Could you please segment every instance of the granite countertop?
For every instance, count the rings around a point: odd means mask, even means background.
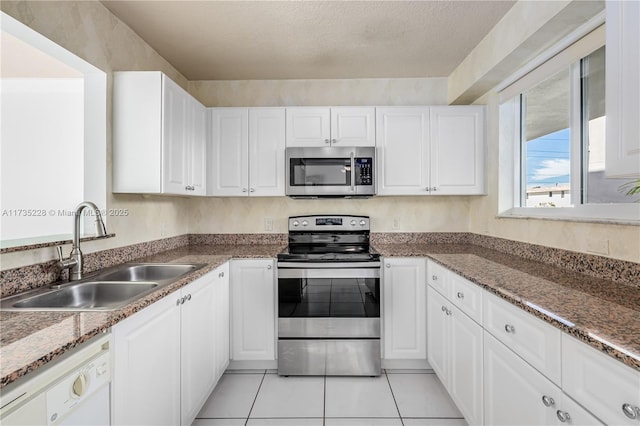
[[[209,272],[233,258],[274,258],[285,246],[281,244],[259,244],[253,245],[243,244],[241,245],[190,245],[135,260],[135,262],[204,263],[205,267],[193,272],[176,282],[162,288],[120,309],[111,311],[61,312],[12,312],[0,311],[0,327],[2,331],[0,335],[0,388],[12,383],[29,372],[59,357],[67,351],[101,333],[117,323]]]
[[[631,367],[640,371],[640,288],[594,277],[474,245],[438,244],[378,244],[374,247],[385,257],[427,257],[491,292]]]
[[[597,278],[470,244],[375,244],[374,248],[387,257],[428,257],[469,280],[633,368],[640,371],[640,288]],[[141,262],[206,263],[205,267],[193,272],[182,279],[116,311],[103,312],[0,312],[0,360],[0,388],[5,386],[106,330],[113,325],[209,272],[232,258],[274,258],[284,248],[285,244],[257,244],[205,245],[195,244],[134,260]]]

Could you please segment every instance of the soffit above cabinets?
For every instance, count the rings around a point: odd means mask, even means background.
[[[209,1],[172,1],[102,0],[105,6],[128,25],[189,80],[237,80],[361,78],[447,77],[513,5],[514,1]]]

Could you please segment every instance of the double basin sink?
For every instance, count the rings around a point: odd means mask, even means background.
[[[188,274],[205,266],[204,264],[176,264],[144,263],[129,263],[106,269],[82,280],[52,286],[42,289],[38,289],[0,300],[0,309],[8,311],[43,310],[80,311],[89,310],[113,310],[118,309],[138,299],[178,280]]]

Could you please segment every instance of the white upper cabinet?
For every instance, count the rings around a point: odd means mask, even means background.
[[[284,196],[285,188],[285,108],[249,108],[249,191],[251,196]]]
[[[286,146],[291,147],[351,146],[375,146],[375,107],[294,107],[286,109]]]
[[[484,121],[484,106],[443,106],[441,107],[393,107],[377,108],[376,117],[376,135],[378,163],[378,195],[466,195],[483,194],[485,190],[484,152],[485,148]]]
[[[640,1],[606,1],[606,8],[606,175],[612,177],[635,177],[640,176],[640,108],[640,25]]]
[[[209,191],[209,195],[226,196],[239,196],[248,194],[248,108],[210,108],[210,142]]]
[[[428,193],[429,179],[429,107],[389,107],[376,109],[376,135],[378,175],[378,195],[422,195]]]
[[[285,108],[210,108],[210,130],[209,195],[218,196],[284,196]]]
[[[446,107],[430,107],[430,174],[431,178],[430,183],[432,195],[456,195],[485,194],[485,182],[484,161],[485,153],[484,106],[446,106]]]
[[[206,191],[205,184],[206,139],[204,115],[204,107],[183,89],[161,72],[115,72],[114,77],[114,92],[113,193],[141,193],[191,195],[204,195]]]

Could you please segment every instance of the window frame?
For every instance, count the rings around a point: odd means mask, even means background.
[[[584,204],[585,172],[583,166],[586,153],[582,142],[586,124],[583,119],[581,76],[582,60],[594,51],[606,45],[603,39],[595,48],[590,47],[588,53],[582,53],[580,59],[564,64],[570,68],[570,149],[571,173],[570,182],[572,207],[522,207],[526,189],[525,183],[526,159],[523,155],[523,128],[521,124],[523,119],[522,94],[526,88],[521,88],[516,96],[499,103],[499,159],[513,158],[513,164],[506,166],[500,160],[499,175],[499,208],[498,217],[513,218],[527,218],[629,224],[640,224],[640,203],[610,203]],[[545,60],[540,65],[572,47],[576,42],[567,44],[564,39],[565,49],[559,49],[555,46],[548,50],[556,53],[552,55],[547,54]],[[547,78],[552,76],[555,72],[547,72],[545,76],[528,85],[532,87]],[[508,85],[502,84],[502,89],[510,87],[521,79],[511,80]],[[523,68],[534,72],[537,68],[528,64]],[[519,71],[520,78],[527,78],[529,74]],[[583,36],[589,34],[593,28],[583,31]]]

